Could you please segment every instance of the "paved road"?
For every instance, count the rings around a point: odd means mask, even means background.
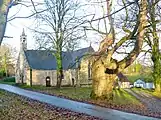
[[[161,113],[161,100],[156,98],[153,96],[149,94],[142,91],[137,90],[133,91],[129,89],[126,89],[126,90],[137,98],[146,105],[149,110],[153,112],[160,113]]]
[[[48,95],[40,93],[27,90],[26,90],[16,87],[10,85],[0,84],[0,89],[2,89],[16,94],[24,96],[30,98],[34,100],[38,100],[38,101],[46,103],[59,107],[71,110],[76,112],[83,113],[93,116],[94,116],[107,120],[160,120],[156,118],[155,118],[138,115],[130,113],[123,112],[116,110],[106,108],[84,103],[74,101],[53,96]]]

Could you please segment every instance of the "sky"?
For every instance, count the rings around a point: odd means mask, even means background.
[[[25,31],[25,32],[27,36],[27,48],[30,49],[35,49],[35,43],[36,45],[34,38],[33,39],[34,33],[28,28],[33,28],[35,23],[33,18],[28,18],[26,19],[22,18],[18,18],[13,20],[9,22],[8,22],[5,35],[13,37],[14,38],[5,38],[3,41],[4,44],[9,44],[16,48],[19,52],[20,46],[20,36],[24,27]],[[32,7],[27,7],[20,5],[18,5],[11,8],[8,17],[8,19],[12,18],[12,16],[16,14],[16,17],[22,17],[26,16],[31,15],[31,13]],[[94,41],[92,39],[99,39],[99,37],[97,37],[92,33],[88,33],[88,39],[91,39],[87,42],[83,41],[83,43],[81,43],[80,48],[82,47],[86,47],[90,45],[90,41]],[[96,51],[98,48],[98,44],[94,44],[96,43],[92,44]],[[26,3],[31,1],[29,0],[25,0],[24,3],[28,5],[28,3]],[[34,2],[39,2],[42,0],[34,0]],[[91,9],[88,10],[90,10],[89,12],[90,14]]]
[[[27,42],[28,46],[27,44],[28,49],[34,49],[35,43],[34,39],[33,38],[33,32],[32,34],[28,28],[32,27],[34,23],[33,19],[27,19],[17,18],[19,19],[15,19],[7,23],[6,33],[5,34],[6,36],[10,36],[14,38],[8,38],[3,40],[3,43],[6,43],[12,45],[14,48],[15,46],[18,51],[20,47],[20,36],[22,33],[23,27],[27,36]],[[8,19],[9,19],[14,15],[16,14],[16,16],[27,16],[31,14],[30,9],[21,5],[17,5],[17,6],[12,7],[9,12]],[[18,14],[15,13],[19,12],[18,13]]]

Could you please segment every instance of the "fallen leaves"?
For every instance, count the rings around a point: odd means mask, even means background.
[[[38,120],[99,120],[98,118],[80,113],[73,112],[62,108],[60,108],[43,103],[37,102],[39,101],[34,101],[28,98],[19,96],[14,94],[9,93],[5,91],[1,91],[0,89],[0,120]]]

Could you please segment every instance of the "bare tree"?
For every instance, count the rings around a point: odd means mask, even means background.
[[[124,4],[123,10],[124,8],[126,12],[129,12],[127,8],[128,6],[132,5],[132,4],[136,6],[138,10],[138,14],[136,16],[135,14],[136,20],[136,22],[134,22],[133,26],[130,28],[125,25],[124,24],[122,29],[123,29],[125,36],[118,40],[116,38],[116,33],[115,26],[114,24],[115,20],[112,16],[114,12],[113,13],[112,7],[113,9],[113,1],[111,0],[106,0],[107,15],[103,16],[103,17],[98,19],[92,20],[90,21],[94,21],[108,18],[108,20],[110,28],[109,32],[101,32],[105,34],[105,38],[100,44],[99,50],[93,56],[92,72],[93,88],[91,95],[92,98],[105,99],[111,99],[113,95],[113,89],[115,80],[118,73],[122,71],[134,62],[134,61],[137,57],[141,51],[144,39],[145,32],[145,28],[147,25],[147,1],[145,0],[141,0],[140,2],[136,1],[131,2],[124,0],[123,1],[123,6]],[[121,60],[117,60],[113,58],[114,54],[120,51],[121,54],[120,48],[123,46],[126,47],[130,47],[131,40],[132,42],[133,48],[129,53],[123,53],[127,55]],[[129,13],[124,15],[128,18],[129,16],[128,17]],[[91,28],[94,30],[98,30],[99,29]],[[100,31],[101,30],[97,31],[100,32]]]
[[[12,6],[17,5],[17,2],[22,0],[1,0],[0,3],[0,46],[2,42],[2,40],[3,40],[6,28],[7,21],[9,10]]]
[[[71,50],[75,48],[78,44],[78,40],[84,38],[84,30],[81,26],[84,22],[84,17],[81,17],[84,15],[79,15],[78,8],[80,9],[81,6],[80,5],[78,1],[74,0],[45,0],[45,4],[44,7],[48,10],[40,14],[39,13],[36,17],[38,21],[38,25],[37,25],[35,30],[33,31],[36,33],[36,37],[39,49],[55,50],[56,51],[51,53],[55,56],[57,65],[57,87],[60,89],[63,76],[62,56],[62,51],[65,50]]]
[[[6,27],[7,23],[15,19],[20,18],[27,19],[25,18],[30,18],[37,15],[38,14],[43,12],[47,10],[46,9],[39,11],[35,11],[35,6],[40,6],[44,3],[37,2],[33,2],[33,0],[31,0],[27,2],[20,0],[0,0],[0,45],[1,45],[3,38],[13,38],[9,36],[3,36],[5,35]],[[22,5],[24,7],[28,7],[29,9],[33,7],[34,10],[30,10],[33,12],[29,15],[23,16],[17,16],[17,15],[20,10],[12,16],[9,19],[8,14],[9,12],[11,7],[16,6],[18,5]]]

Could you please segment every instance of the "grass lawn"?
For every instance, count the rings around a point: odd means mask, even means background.
[[[54,87],[35,86],[32,87],[24,85],[20,85],[19,87],[26,89],[32,90],[34,91],[46,93],[51,95],[55,95],[61,97],[70,99],[87,103],[94,104],[105,107],[119,110],[127,112],[130,112],[140,114],[144,114],[147,109],[140,101],[130,94],[126,92],[126,91],[122,89],[118,90],[114,90],[114,96],[113,100],[109,101],[105,100],[94,100],[90,99],[90,95],[92,88],[88,87],[75,88],[69,87],[62,87],[61,89],[57,89]]]
[[[58,95],[59,96],[66,96],[73,99],[79,99],[83,100],[91,98],[88,96],[90,96],[91,88],[87,87],[76,88],[70,87],[63,87],[60,89],[58,89],[54,87],[37,86],[32,86],[32,87],[24,85],[20,85],[21,88],[34,90],[44,92],[50,94]]]
[[[114,97],[113,102],[117,104],[123,104],[121,105],[132,104],[136,104],[137,105],[141,103],[133,96],[125,91],[126,90],[121,89],[119,90],[115,90],[114,93]]]
[[[21,97],[14,94],[9,93],[5,91],[0,90],[0,120],[83,120],[81,119],[87,120],[85,119],[92,120],[96,120],[96,118],[82,114],[75,113],[70,111],[58,108],[41,103],[34,101],[30,100],[26,98]]]
[[[30,89],[36,91],[38,91],[46,93],[53,95],[62,96],[76,100],[87,101],[92,99],[90,99],[90,95],[92,88],[90,87],[82,87],[78,88],[68,87],[63,87],[60,89],[59,89],[52,87],[37,86],[29,87],[31,86],[22,85],[19,87],[26,89]],[[135,104],[137,105],[141,103],[136,99],[136,98],[125,91],[126,90],[121,89],[119,90],[114,90],[114,96],[113,101],[100,101],[103,102],[108,103],[110,102],[111,104],[120,105]]]

